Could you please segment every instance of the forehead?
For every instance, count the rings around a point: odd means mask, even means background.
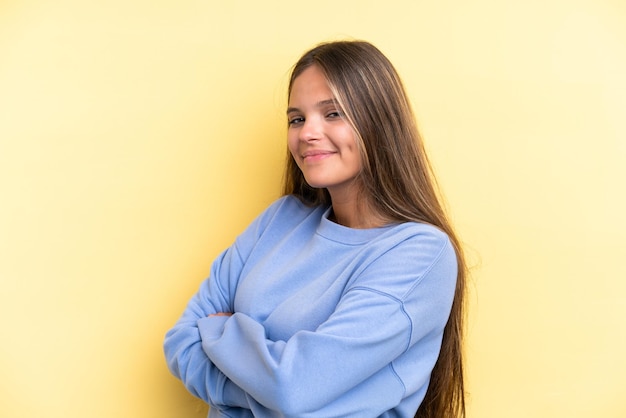
[[[312,65],[300,73],[293,81],[289,97],[290,104],[293,101],[304,100],[308,98],[314,98],[318,100],[329,99],[334,98],[334,95],[323,72],[316,65]]]

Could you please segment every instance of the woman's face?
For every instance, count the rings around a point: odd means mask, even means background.
[[[356,143],[354,130],[344,118],[322,73],[317,66],[313,65],[302,72],[293,82],[287,111],[288,123],[288,146],[293,157],[309,185],[315,188],[327,188],[333,199],[354,197],[355,187],[354,181],[361,168],[361,160]]]

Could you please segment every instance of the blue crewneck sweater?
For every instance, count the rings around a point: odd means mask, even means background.
[[[328,220],[329,208],[304,206],[296,197],[287,196],[278,200],[261,214],[212,265],[210,276],[201,286],[174,327],[167,333],[164,346],[168,366],[174,375],[181,379],[191,393],[210,404],[209,417],[412,417],[426,393],[430,373],[438,356],[444,327],[448,318],[454,294],[457,271],[456,257],[448,237],[434,226],[409,222],[371,229],[351,229]],[[232,312],[232,316],[207,316],[218,312]]]

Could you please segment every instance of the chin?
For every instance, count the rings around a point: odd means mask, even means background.
[[[305,180],[308,185],[313,188],[323,188],[327,187],[327,183],[319,180],[320,179],[310,179],[305,177]]]

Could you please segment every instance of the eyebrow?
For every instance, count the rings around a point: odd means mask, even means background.
[[[329,105],[338,105],[338,104],[337,100],[333,99],[328,99],[317,102],[314,107],[323,107]],[[286,111],[287,114],[294,112],[298,112],[301,110],[295,107],[288,107]]]

